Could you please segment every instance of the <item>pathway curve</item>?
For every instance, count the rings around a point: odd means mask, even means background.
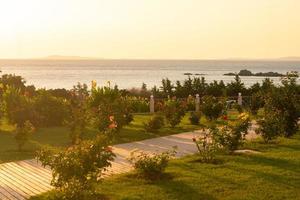
[[[0,200],[22,200],[27,199],[31,196],[37,195],[52,189],[50,185],[51,177],[51,169],[42,167],[40,163],[33,159],[27,160],[0,164]],[[117,156],[106,174],[106,176],[123,173],[130,171],[132,168],[126,158],[128,158],[131,151],[136,149],[150,153],[167,151],[171,149],[175,146],[177,146],[177,157],[181,157],[190,154],[194,154],[197,150],[195,145],[192,140],[193,137],[201,136],[201,131],[193,131],[195,132],[190,132],[150,139],[129,143],[114,145],[113,147],[113,151]],[[248,137],[252,138],[254,134],[252,129],[250,129]]]

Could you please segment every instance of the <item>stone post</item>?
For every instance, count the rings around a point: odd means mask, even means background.
[[[240,93],[238,93],[238,105],[242,106],[243,101],[242,98],[242,94]]]
[[[195,105],[195,111],[198,112],[200,111],[200,99],[199,94],[196,94]]]
[[[152,94],[150,97],[150,113],[154,113],[155,112],[154,105],[155,104],[154,100],[154,96]]]

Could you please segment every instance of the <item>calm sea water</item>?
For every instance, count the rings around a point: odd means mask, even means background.
[[[182,80],[188,77],[183,73],[203,74],[208,82],[215,80],[223,80],[227,82],[233,81],[233,77],[223,76],[224,73],[233,72],[237,72],[242,69],[248,69],[254,72],[267,72],[272,71],[274,72],[285,73],[289,71],[300,71],[300,61],[287,61],[283,60],[277,61],[255,61],[239,60],[235,61],[223,60],[137,60],[91,60],[69,61],[37,60],[0,60],[0,70],[2,70],[2,74],[9,73],[23,76],[28,84],[33,84],[38,88],[70,88],[78,82],[90,84],[92,80],[97,81],[99,85],[106,85],[109,80],[112,84],[116,84],[121,88],[125,88],[140,87],[144,81],[149,87],[160,85],[161,79],[166,77],[172,80]],[[265,78],[261,77],[242,77],[242,81],[248,86],[257,82],[261,82]],[[272,78],[277,84],[280,78]]]

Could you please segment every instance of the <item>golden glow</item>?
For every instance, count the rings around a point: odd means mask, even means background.
[[[0,0],[0,58],[17,58],[42,57],[55,54],[66,55],[77,55],[102,58],[165,58],[178,59],[182,58],[191,59],[224,58],[272,58],[290,56],[300,56],[300,0],[294,0],[149,0]]]

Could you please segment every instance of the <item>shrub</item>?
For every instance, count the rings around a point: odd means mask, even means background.
[[[92,90],[90,99],[89,100],[90,107],[92,111],[93,115],[93,120],[95,124],[99,131],[107,131],[110,127],[113,120],[114,122],[116,131],[119,131],[124,125],[128,124],[131,110],[130,111],[130,106],[127,100],[121,96],[120,92],[117,88],[103,87],[102,88],[98,87],[94,87]]]
[[[194,125],[199,125],[200,120],[201,118],[201,114],[198,112],[192,112],[189,118],[191,124]]]
[[[136,151],[131,152],[131,157],[130,155],[129,161],[138,172],[139,173],[143,176],[148,179],[153,180],[160,178],[164,172],[166,167],[167,167],[169,161],[176,153],[175,149],[171,150],[173,151],[167,151],[162,153],[148,154],[144,152]]]
[[[38,126],[62,126],[65,121],[69,113],[67,101],[62,98],[58,98],[53,96],[48,92],[45,90],[40,90],[34,100],[34,108],[36,112],[38,119]]]
[[[155,115],[146,123],[144,123],[144,129],[148,132],[156,132],[164,126],[164,120],[163,116],[159,115]]]
[[[203,101],[201,106],[201,110],[204,115],[211,121],[216,119],[220,117],[222,114],[224,110],[225,106],[223,101],[219,100],[216,98],[212,96],[205,96],[204,98],[203,96]]]
[[[259,127],[257,130],[258,134],[261,134],[265,142],[267,143],[277,137],[281,134],[283,133],[282,120],[278,113],[273,112],[269,112],[265,114],[263,119],[259,120],[258,121]]]
[[[263,99],[259,93],[255,93],[251,95],[250,100],[249,108],[252,114],[255,115],[256,115],[259,109],[263,107]]]
[[[173,128],[180,123],[185,114],[185,106],[178,101],[174,100],[168,100],[167,102],[166,100],[164,107],[163,112],[165,116],[167,121],[170,125]]]
[[[202,137],[197,138],[193,138],[193,142],[196,144],[200,158],[201,161],[207,163],[211,163],[215,161],[216,159],[216,153],[218,149],[218,146],[213,137],[210,137],[206,130],[205,132],[204,130],[204,136]]]
[[[273,110],[273,111],[277,112],[281,122],[283,133],[287,138],[295,134],[298,130],[298,122],[300,115],[300,105],[297,86],[296,79],[293,74],[292,76],[288,75],[285,79],[282,80],[282,86],[278,88],[272,88],[267,96],[265,100],[265,107],[264,107],[266,112]]]
[[[248,130],[250,123],[250,119],[248,114],[243,113],[241,114],[240,114],[237,120],[231,123],[228,122],[228,123],[223,126],[218,128],[216,127],[212,127],[211,126],[210,131],[213,135],[213,136],[217,143],[221,145],[230,152],[232,152],[237,149],[241,146],[244,140]]]
[[[104,137],[97,136],[99,137],[93,141],[83,141],[77,145],[71,147],[65,150],[59,150],[59,151],[48,148],[43,149],[37,153],[37,157],[42,163],[43,166],[48,166],[51,168],[53,177],[51,183],[62,195],[61,199],[72,200],[86,200],[91,199],[91,197],[95,192],[95,185],[100,182],[100,179],[107,167],[111,166],[111,162],[115,155],[108,146],[108,140]]]
[[[18,145],[18,150],[21,151],[22,151],[23,146],[28,142],[31,135],[34,131],[35,130],[34,126],[29,122],[31,121],[25,121],[23,125],[18,125],[16,131],[15,139]]]

